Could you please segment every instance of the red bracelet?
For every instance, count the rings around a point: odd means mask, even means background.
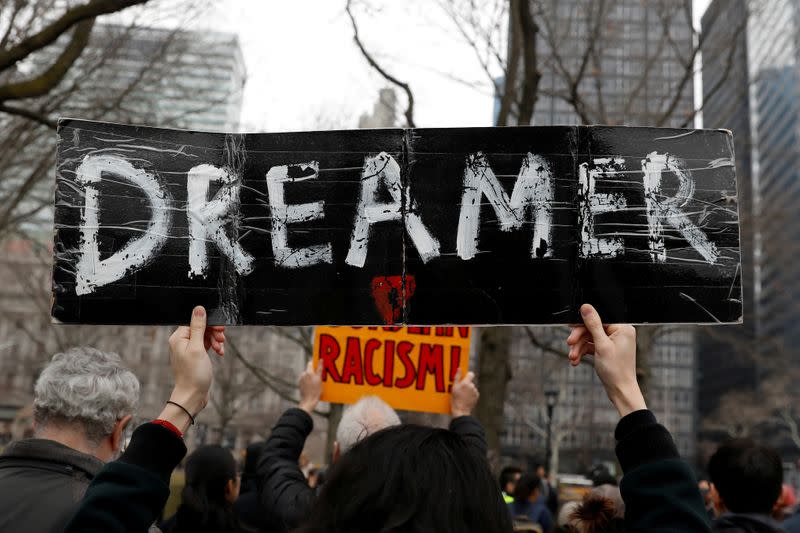
[[[151,422],[161,426],[169,430],[175,434],[180,438],[183,438],[183,433],[174,425],[170,422],[162,419],[156,419]]]

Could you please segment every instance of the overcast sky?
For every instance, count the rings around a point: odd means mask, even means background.
[[[356,128],[359,115],[370,109],[385,81],[371,70],[353,43],[351,26],[344,11],[344,0],[223,0],[223,5],[204,23],[219,29],[239,33],[248,73],[242,119],[243,130],[251,131],[291,131],[331,127]],[[491,126],[493,100],[488,80],[470,49],[464,43],[434,0],[374,1],[372,5],[386,5],[380,11],[360,17],[361,38],[393,74],[411,84],[417,101],[415,117],[419,127]],[[695,14],[698,19],[710,0],[695,0]],[[455,79],[482,83],[481,90],[471,87]]]

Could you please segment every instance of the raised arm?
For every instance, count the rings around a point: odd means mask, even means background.
[[[275,424],[262,452],[257,469],[259,498],[265,511],[278,523],[283,525],[282,531],[294,530],[308,515],[314,503],[314,491],[310,487],[298,464],[306,439],[313,429],[312,413],[318,404],[321,393],[321,367],[315,371],[310,361],[299,379],[300,402],[298,408],[288,409]]]
[[[169,482],[172,471],[187,453],[182,437],[196,415],[207,405],[212,379],[212,368],[207,351],[211,347],[221,356],[224,352],[224,327],[206,327],[206,312],[201,306],[193,310],[190,327],[180,326],[170,338],[170,362],[175,384],[170,399],[157,419],[136,429],[128,447],[119,460],[108,463],[92,481],[79,508],[66,527],[65,532],[96,532],[100,533],[143,532],[157,519],[169,495]]]
[[[680,458],[674,442],[667,429],[657,423],[655,416],[648,410],[636,377],[636,331],[631,325],[604,325],[597,311],[591,305],[585,304],[580,308],[584,324],[573,327],[566,343],[570,346],[569,358],[571,365],[577,366],[584,355],[594,355],[594,367],[612,403],[621,417],[615,432],[617,443],[616,452],[624,474],[620,487],[625,506],[625,520],[629,531],[660,531],[711,532],[710,527],[695,477],[689,466]]]

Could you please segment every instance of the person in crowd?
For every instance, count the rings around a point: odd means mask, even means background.
[[[534,471],[541,481],[540,493],[540,497],[552,516],[556,516],[559,507],[557,490],[551,484],[548,478],[548,474],[546,466],[543,464],[537,464]]]
[[[706,479],[703,478],[698,481],[698,487],[700,491],[703,498],[704,502],[709,518],[713,520],[715,517],[714,507],[710,492],[710,482]]]
[[[234,503],[239,495],[241,482],[237,470],[236,462],[229,450],[217,445],[206,445],[198,448],[187,458],[185,466],[186,483],[182,491],[181,503],[175,515],[159,526],[163,533],[240,533],[246,531],[234,509]]]
[[[717,517],[713,523],[713,531],[718,532],[780,532],[784,531],[780,524],[772,518],[771,513],[781,494],[783,477],[782,463],[779,455],[772,449],[761,445],[750,439],[733,439],[719,446],[709,461],[708,471],[711,482],[710,492]]]
[[[519,528],[520,523],[527,522],[538,524],[545,533],[550,532],[554,524],[553,518],[544,501],[541,497],[541,480],[536,474],[523,474],[516,484],[513,496],[513,501],[508,504],[508,511],[514,523],[515,529]]]
[[[270,533],[273,529],[269,517],[261,508],[258,496],[256,469],[262,451],[264,446],[264,442],[257,442],[247,446],[241,480],[241,487],[239,496],[234,504],[234,510],[245,527],[253,531],[264,533]]]
[[[580,503],[579,501],[568,501],[562,505],[557,515],[556,526],[555,533],[577,533],[576,527],[572,523],[572,513],[579,507]]]
[[[617,457],[624,473],[620,487],[625,506],[625,524],[628,531],[662,531],[707,532],[711,529],[693,471],[679,456],[675,443],[666,428],[657,423],[655,416],[648,410],[636,378],[636,334],[633,326],[613,324],[604,325],[596,309],[587,303],[580,308],[583,325],[573,326],[566,342],[570,348],[568,356],[571,366],[578,366],[585,355],[593,355],[594,368],[610,400],[621,416],[615,432]]]
[[[773,508],[772,517],[778,521],[783,521],[788,517],[793,515],[798,502],[794,488],[787,483],[783,483],[781,494]]]
[[[595,488],[602,485],[618,485],[618,480],[611,472],[608,466],[602,463],[600,463],[593,466],[590,470],[588,476]]]
[[[34,438],[21,440],[8,446],[0,460],[0,531],[60,532],[76,508],[90,482],[108,460],[112,460],[122,446],[124,432],[135,412],[139,398],[140,386],[134,374],[123,366],[118,355],[83,346],[56,354],[40,374],[35,384],[33,410],[35,431]]]
[[[307,517],[316,498],[315,491],[309,485],[298,465],[298,461],[306,440],[313,428],[312,414],[318,403],[321,393],[321,366],[315,371],[310,361],[299,380],[300,401],[297,408],[288,409],[276,423],[266,444],[258,467],[259,489],[262,507],[269,516],[275,516],[280,525],[276,531],[292,531]],[[400,419],[392,408],[377,397],[365,397],[344,411],[338,427],[332,455],[333,463],[337,463],[358,441],[380,430],[400,424]],[[474,375],[471,371],[462,380],[458,371],[452,392],[450,429],[463,437],[484,456],[487,450],[483,428],[470,415],[477,402],[479,394],[474,382]]]
[[[296,533],[373,533],[377,532],[506,533],[511,530],[509,517],[496,482],[493,478],[485,454],[480,453],[466,438],[454,431],[408,424],[386,428],[359,441],[334,464],[317,500],[309,510],[309,518],[301,523]]]
[[[522,474],[522,470],[516,466],[506,466],[501,471],[499,478],[499,483],[505,503],[510,503],[514,500],[513,495],[515,487]]]
[[[208,402],[212,379],[212,365],[207,349],[212,348],[221,357],[224,353],[225,334],[222,326],[206,327],[206,311],[202,306],[193,310],[190,326],[179,327],[170,338],[170,365],[175,384],[169,400],[156,420],[140,425],[134,432],[126,449],[117,460],[107,463],[92,480],[80,504],[63,531],[67,533],[123,533],[146,532],[158,517],[169,496],[169,483],[172,472],[187,452],[182,436]],[[28,527],[18,531],[35,531]]]

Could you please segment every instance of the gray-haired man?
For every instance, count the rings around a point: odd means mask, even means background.
[[[105,462],[112,460],[121,447],[124,431],[136,409],[140,387],[136,376],[122,364],[118,355],[89,348],[74,348],[64,353],[56,354],[35,383],[34,414],[35,437],[11,444],[0,459],[0,531],[61,532],[80,501],[89,483]]]

